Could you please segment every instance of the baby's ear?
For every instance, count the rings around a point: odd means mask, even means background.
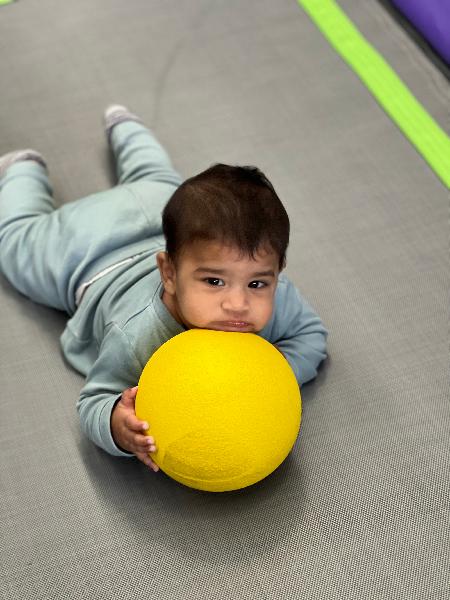
[[[157,252],[156,257],[157,265],[162,275],[167,266],[168,260],[168,256],[166,252]]]
[[[165,289],[170,293],[175,277],[175,271],[173,266],[169,258],[168,253],[164,251],[165,252],[158,252],[156,256],[157,263],[160,273]]]

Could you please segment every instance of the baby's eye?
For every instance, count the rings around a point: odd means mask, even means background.
[[[222,281],[221,279],[213,278],[207,278],[203,280],[206,281],[209,283],[213,282]],[[218,286],[213,283],[211,285],[215,287],[217,287]]]
[[[260,281],[254,281],[250,283],[254,284],[252,283],[262,284],[262,287],[266,287],[268,285],[264,282]],[[261,289],[261,287],[256,287],[258,288],[252,288],[255,289]]]

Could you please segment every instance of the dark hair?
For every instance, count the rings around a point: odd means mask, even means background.
[[[217,163],[204,171],[184,181],[176,190],[164,208],[162,215],[163,232],[166,240],[166,250],[171,261],[176,265],[185,247],[196,240],[217,241],[238,249],[241,255],[246,255],[254,259],[255,253],[262,248],[276,252],[279,257],[279,268],[280,272],[286,265],[286,253],[289,242],[290,224],[287,212],[267,177],[255,166],[233,166]]]

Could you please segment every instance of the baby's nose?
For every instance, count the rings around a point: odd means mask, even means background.
[[[237,320],[240,314],[248,308],[248,301],[245,292],[236,291],[234,292],[230,292],[226,298],[223,303],[223,308],[234,313]]]

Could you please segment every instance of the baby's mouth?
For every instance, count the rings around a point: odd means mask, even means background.
[[[226,322],[221,322],[218,324],[222,329],[229,330],[242,330],[247,329],[251,327],[251,324],[247,322],[239,321],[228,321]]]

